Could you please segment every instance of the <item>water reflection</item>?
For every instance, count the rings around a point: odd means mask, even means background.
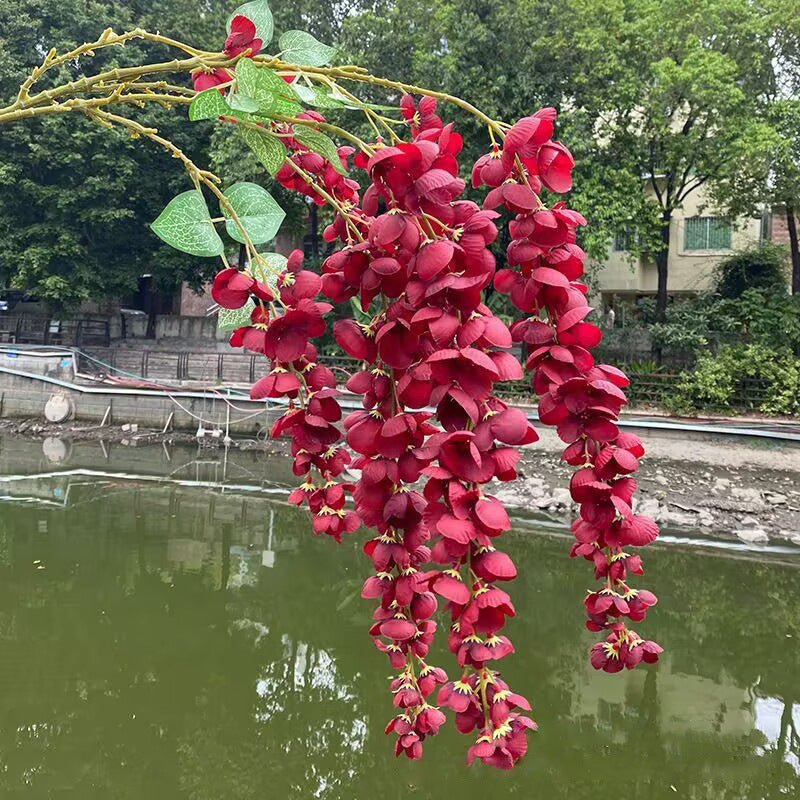
[[[757,561],[672,547],[650,554],[648,582],[663,600],[649,625],[669,651],[658,668],[608,677],[588,668],[585,650],[592,636],[581,632],[580,598],[588,583],[583,565],[566,560],[564,540],[529,532],[513,537],[512,550],[525,578],[512,587],[521,615],[510,628],[519,652],[507,669],[510,681],[535,700],[534,713],[541,726],[525,763],[511,775],[461,766],[467,740],[449,730],[430,743],[423,763],[394,762],[382,729],[392,710],[386,690],[387,665],[367,640],[370,608],[357,597],[366,565],[355,538],[339,547],[310,537],[303,516],[265,494],[82,475],[52,477],[59,485],[32,481],[23,495],[38,501],[0,506],[0,797],[21,798],[248,800],[263,797],[341,800],[356,798],[481,798],[501,792],[519,797],[584,798],[623,794],[634,799],[689,797],[696,800],[794,797],[800,790],[800,654],[800,587],[797,561]],[[54,485],[67,500],[52,505]],[[440,653],[433,663],[449,663],[449,655]]]

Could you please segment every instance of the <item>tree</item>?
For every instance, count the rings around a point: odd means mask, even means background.
[[[570,35],[559,55],[573,62],[574,104],[583,117],[587,142],[592,142],[597,163],[616,166],[623,176],[639,176],[650,196],[645,202],[656,212],[630,220],[654,245],[658,275],[657,316],[663,320],[668,296],[669,234],[672,217],[691,193],[705,185],[729,178],[732,158],[743,150],[765,149],[770,138],[769,128],[758,118],[758,99],[775,82],[771,41],[771,17],[749,0],[702,0],[688,5],[680,0],[568,0],[561,16],[568,21]],[[646,224],[655,217],[655,229]],[[607,195],[615,198],[613,185]]]
[[[57,306],[73,305],[87,298],[118,297],[135,290],[142,273],[152,274],[158,287],[173,288],[186,279],[196,286],[212,273],[207,262],[178,253],[155,240],[147,226],[181,184],[170,157],[119,132],[110,136],[86,119],[53,117],[6,127],[0,145],[0,282],[22,287]],[[111,25],[119,29],[150,23],[165,32],[180,31],[201,46],[212,42],[204,33],[208,20],[199,13],[205,3],[180,0],[165,3],[148,0],[131,4],[110,0],[88,3],[77,0],[7,0],[0,9],[0,97],[10,102],[29,68],[41,61],[43,43],[67,50]],[[131,42],[124,48],[103,52],[53,72],[51,80],[69,80],[99,67],[140,63],[155,53]],[[189,134],[176,112],[158,108],[138,111],[137,120],[156,127],[191,154],[201,158],[206,144]],[[166,48],[157,48],[155,57],[170,58]],[[212,29],[224,24],[221,8]]]
[[[772,0],[766,7],[769,14],[773,56],[774,78],[757,98],[757,113],[762,124],[763,138],[759,143],[744,142],[738,152],[732,154],[727,176],[722,180],[716,181],[712,187],[716,199],[737,214],[756,214],[766,209],[783,214],[786,220],[790,248],[792,294],[800,294],[800,242],[798,238],[798,215],[800,211],[800,94],[800,19],[791,0]]]

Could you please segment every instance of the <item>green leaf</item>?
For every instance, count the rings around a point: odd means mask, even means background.
[[[251,297],[241,309],[230,309],[220,308],[218,312],[218,329],[222,331],[231,331],[247,325],[251,323],[251,314],[255,307],[254,302]]]
[[[152,230],[165,242],[174,248],[193,255],[207,257],[218,256],[224,253],[224,245],[213,224],[202,193],[198,190],[189,190],[173,198],[151,226]]]
[[[253,244],[261,244],[272,239],[278,231],[285,217],[285,212],[264,188],[254,183],[242,182],[234,184],[223,193],[230,203]],[[223,205],[221,211],[226,218],[226,228],[229,235],[238,242],[245,242],[244,237],[234,221],[230,217],[230,211]]]
[[[351,309],[353,314],[353,318],[359,325],[368,325],[375,315],[371,312],[374,302],[366,311],[361,308],[361,302],[355,297],[351,297],[350,300]]]
[[[286,148],[282,141],[264,129],[262,132],[253,128],[239,127],[243,139],[256,155],[270,174],[274,176],[278,172],[285,161],[287,153]]]
[[[237,63],[235,72],[238,91],[258,102],[258,112],[267,116],[274,114],[279,114],[292,116],[300,111],[301,107],[297,101],[297,96],[292,87],[288,84],[269,67],[257,67],[252,60],[244,58]]]
[[[299,83],[292,86],[296,93],[301,100],[308,105],[325,109],[340,109],[345,107],[345,103],[337,99],[320,87],[310,87]]]
[[[229,18],[227,24],[227,29],[230,34],[233,18],[240,15],[246,17],[254,23],[256,30],[256,38],[261,39],[264,46],[270,43],[273,37],[273,17],[269,5],[268,0],[253,0],[236,8]]]
[[[226,99],[227,105],[232,109],[247,113],[257,112],[259,109],[259,102],[245,94],[237,92],[231,92]]]
[[[230,110],[222,95],[217,88],[210,88],[197,94],[194,98],[189,108],[189,119],[193,121],[216,118],[225,115]]]
[[[341,174],[347,174],[347,171],[342,167],[341,160],[338,154],[336,144],[326,135],[309,127],[301,125],[294,125],[293,138],[309,150],[313,151],[321,155],[333,165],[337,172]]]
[[[335,89],[330,92],[319,86],[310,87],[300,83],[296,83],[291,85],[297,95],[305,104],[319,108],[328,109],[362,109],[366,108],[378,110],[398,111],[398,106],[373,104],[346,97]]]
[[[306,32],[297,30],[291,30],[284,33],[279,40],[279,47],[282,59],[286,61],[300,65],[319,67],[330,63],[335,53],[335,48],[321,43],[310,34]]]

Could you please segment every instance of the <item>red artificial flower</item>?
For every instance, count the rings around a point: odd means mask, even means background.
[[[225,42],[224,48],[226,55],[232,58],[249,50],[249,58],[257,55],[263,47],[263,41],[256,37],[256,27],[253,21],[242,15],[236,15],[231,22],[231,31]]]
[[[194,89],[198,92],[226,84],[233,80],[233,76],[227,70],[221,69],[215,69],[210,71],[202,70],[198,70],[191,73]],[[220,93],[224,94],[224,90],[220,88]]]
[[[271,302],[274,298],[270,290],[251,276],[234,268],[229,268],[221,271],[217,274],[213,282],[211,292],[212,297],[217,304],[226,309],[235,309],[242,308],[251,296],[265,302]]]

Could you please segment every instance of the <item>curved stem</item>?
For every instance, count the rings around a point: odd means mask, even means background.
[[[429,96],[457,106],[468,112],[484,123],[502,139],[505,138],[502,122],[493,119],[472,104],[453,95],[428,89],[414,85],[375,76],[365,71],[359,71],[346,67],[337,67],[319,68],[303,67],[303,71],[311,75],[325,76],[358,82],[397,90],[405,93]],[[278,62],[274,67],[279,70],[292,70],[294,66],[286,62]]]

